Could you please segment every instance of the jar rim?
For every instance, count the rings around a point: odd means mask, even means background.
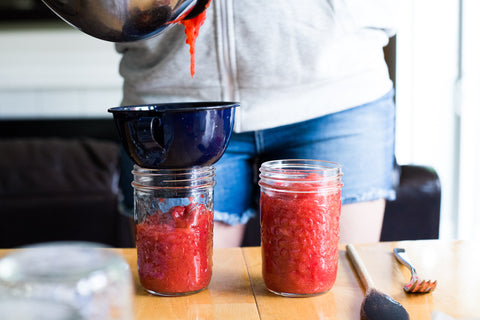
[[[304,172],[302,173],[311,172],[322,173],[323,176],[339,176],[343,175],[342,169],[341,165],[335,162],[322,160],[310,159],[281,159],[279,160],[273,160],[264,162],[261,164],[260,171],[264,172],[262,171],[289,173]]]
[[[215,169],[213,165],[205,166],[196,166],[189,168],[162,169],[146,168],[141,167],[135,164],[133,167],[132,174],[137,175],[163,176],[179,175],[183,174],[200,173],[206,172],[205,173],[211,172]]]
[[[132,173],[134,178],[131,184],[134,189],[145,190],[200,190],[213,187],[215,184],[215,170],[214,166],[205,166],[180,169],[157,169],[145,168],[135,165]]]
[[[309,193],[323,191],[336,190],[343,187],[342,178],[343,174],[340,164],[334,162],[321,160],[309,159],[285,159],[281,160],[273,160],[262,163],[260,169],[260,179],[259,184],[262,188],[292,193]]]

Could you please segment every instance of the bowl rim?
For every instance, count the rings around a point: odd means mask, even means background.
[[[159,103],[146,104],[132,105],[121,106],[109,108],[107,112],[114,113],[129,113],[133,112],[146,113],[177,112],[193,112],[207,110],[223,109],[239,107],[240,103],[239,102],[223,101],[204,101],[200,102],[181,102]]]

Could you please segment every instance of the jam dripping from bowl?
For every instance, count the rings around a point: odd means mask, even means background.
[[[195,61],[196,41],[201,27],[204,23],[206,19],[206,10],[209,6],[212,0],[204,0],[199,2],[189,14],[183,19],[179,22],[185,27],[186,40],[186,44],[188,44],[190,48],[190,72],[192,79],[195,73]]]

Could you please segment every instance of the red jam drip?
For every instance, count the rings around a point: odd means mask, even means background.
[[[168,213],[159,212],[146,218],[144,222],[136,225],[136,234],[139,276],[142,286],[147,290],[162,294],[169,294],[195,292],[206,288],[210,282],[212,271],[213,235],[213,212],[209,210],[202,204],[192,203],[186,206],[177,206],[170,209]]]
[[[206,19],[206,10],[209,6],[212,0],[210,0],[206,6],[204,11],[197,16],[191,19],[185,20],[181,20],[180,23],[184,25],[185,29],[186,38],[186,42],[190,47],[190,63],[191,61],[190,72],[192,79],[195,72],[195,54],[196,50],[195,46],[197,37],[198,37],[200,28],[204,23]]]
[[[269,289],[279,293],[308,294],[322,293],[332,288],[336,278],[338,254],[339,224],[341,201],[340,202],[341,191],[329,191],[325,193],[279,192],[264,190],[261,195],[261,208],[263,276],[266,285]],[[289,191],[307,190],[314,187],[308,183],[300,187],[293,184]],[[282,185],[281,190],[287,190],[288,186]]]

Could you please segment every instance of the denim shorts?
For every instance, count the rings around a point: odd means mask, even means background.
[[[215,219],[232,225],[246,222],[255,215],[258,207],[259,192],[258,183],[259,166],[263,161],[283,159],[314,159],[332,161],[338,163],[342,166],[343,175],[342,204],[381,199],[393,200],[395,196],[393,185],[395,120],[395,105],[393,101],[393,90],[376,101],[343,111],[300,123],[259,131],[234,134],[224,155],[215,165],[216,171],[214,197]]]

